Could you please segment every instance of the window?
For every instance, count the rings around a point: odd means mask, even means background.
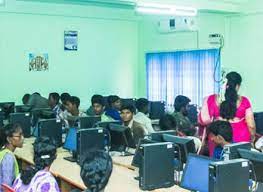
[[[190,98],[192,104],[201,105],[204,97],[209,95],[213,93],[218,93],[220,85],[216,80],[219,80],[220,76],[220,53],[218,49],[211,49],[207,50],[181,51],[174,52],[156,53],[150,53],[146,54],[147,76],[147,89],[148,99],[152,101],[165,101],[168,108],[173,106],[174,98],[178,95],[184,95]]]

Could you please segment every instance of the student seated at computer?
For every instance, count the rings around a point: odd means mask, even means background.
[[[22,170],[22,172],[14,182],[13,187],[13,189],[17,192],[43,192],[41,191],[48,192],[60,192],[60,190],[56,181],[52,174],[51,174],[49,170],[51,165],[56,158],[57,154],[56,153],[56,147],[50,139],[46,137],[42,138],[40,137],[35,140],[35,141],[33,145],[34,151],[34,162],[35,166],[33,167],[29,167],[25,170]]]
[[[83,181],[85,185],[88,189],[83,192],[103,192],[108,182],[112,172],[113,166],[112,160],[111,156],[107,153],[103,151],[92,151],[88,153],[87,154],[81,166],[81,170],[80,174]],[[82,192],[79,190],[74,190],[70,191],[73,192]]]
[[[71,96],[66,102],[66,107],[67,111],[71,114],[70,115],[74,116],[83,117],[87,115],[83,112],[79,110],[80,100],[79,98],[75,96]]]
[[[48,103],[48,99],[45,99],[47,98],[41,96],[40,93],[35,92],[35,93],[32,94],[29,99],[27,104],[31,106],[33,110],[34,109],[45,108],[49,108]]]
[[[149,102],[148,100],[144,98],[141,98],[136,101],[136,107],[138,111],[134,117],[134,120],[138,122],[143,125],[146,134],[152,133],[156,131],[153,129],[151,120],[147,115],[149,112]]]
[[[177,136],[190,138],[191,140],[192,138],[195,144],[195,148],[197,152],[200,148],[202,144],[200,139],[196,137],[195,138],[196,130],[196,129],[192,127],[193,128],[188,128],[181,126],[177,127],[177,123],[176,120],[173,115],[169,114],[165,114],[160,118],[159,125],[161,130],[164,131],[171,130],[175,130],[177,135]]]
[[[119,110],[120,112],[121,104],[121,99],[116,95],[110,95],[107,100],[109,105],[109,110],[108,108],[105,112],[105,116],[106,115],[112,119],[112,120],[116,120],[120,121],[121,119],[120,114]]]
[[[123,105],[121,108],[121,118],[124,126],[126,126],[130,128],[132,133],[133,138],[135,145],[137,145],[139,141],[140,138],[144,138],[145,134],[143,126],[139,123],[133,119],[135,113],[135,109],[133,105]]]
[[[104,99],[102,95],[96,95],[98,94],[94,95],[93,95],[91,99],[91,104],[92,104],[89,108],[86,113],[87,113],[88,116],[101,116],[101,121],[111,121],[112,119],[105,115],[105,106]]]
[[[53,112],[56,116],[58,118],[59,118],[61,111],[62,113],[60,106],[59,99],[60,101],[60,95],[58,93],[54,92],[52,93],[50,93],[49,96],[48,100],[49,104],[49,105],[51,108]]]
[[[232,143],[233,139],[233,136],[231,124],[227,121],[221,120],[220,120],[212,122],[208,127],[208,131],[210,136],[211,141],[215,143],[216,146],[214,150],[213,157],[217,159],[223,159],[223,147],[227,144],[228,144]]]
[[[70,98],[71,97],[69,93],[62,93],[60,96],[61,106],[61,110],[64,111],[66,110],[66,103]]]
[[[22,97],[22,101],[23,105],[28,105],[29,97],[30,99],[30,95],[31,94],[27,93],[23,95],[25,96]]]
[[[21,126],[17,124],[8,124],[4,127],[0,129],[0,185],[5,184],[9,186],[12,186],[12,184],[16,177],[18,176],[19,172],[19,167],[15,156],[13,152],[14,152],[17,147],[21,148],[22,147],[24,138]],[[2,192],[1,186],[0,188],[0,192]]]
[[[187,116],[188,115],[187,108],[191,100],[187,97],[182,95],[179,95],[175,98],[174,103],[174,113],[172,114],[176,120],[177,124],[177,128],[182,129],[186,129],[195,127],[193,125]]]

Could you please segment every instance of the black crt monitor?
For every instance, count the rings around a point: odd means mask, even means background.
[[[105,135],[103,128],[92,128],[88,129],[83,129],[78,131],[77,134],[77,151],[78,163],[81,165],[85,157],[88,153],[89,151],[100,150],[105,150],[105,145],[104,141]]]
[[[238,153],[238,149],[245,149],[250,150],[251,148],[251,143],[247,142],[240,142],[238,143],[228,144],[224,146],[223,150],[224,154],[223,153],[224,159],[225,160],[237,159],[240,158],[239,151]]]
[[[251,168],[251,179],[252,179],[257,182],[263,183],[263,153],[259,152],[257,152],[245,149],[238,149],[239,155],[240,153],[241,158],[249,160],[252,163]]]
[[[171,142],[176,145],[179,146],[179,151],[176,152],[179,152],[174,154],[176,155],[175,158],[176,158],[182,163],[186,163],[188,154],[191,153],[196,153],[195,146],[193,139],[190,139],[186,137],[172,136],[174,135],[163,134],[163,140],[166,142]]]
[[[142,162],[143,158],[142,160],[143,156],[142,151],[140,149],[141,145],[145,144],[156,143],[158,142],[148,139],[140,139],[138,144],[136,148],[135,155],[134,153],[133,159],[131,165],[135,167],[139,167],[138,168],[141,166]]]
[[[26,113],[31,112],[31,108],[33,108],[29,105],[16,105],[15,108],[15,113]]]
[[[256,112],[258,113],[254,113],[255,122],[256,126],[256,133],[263,135],[263,112]]]
[[[79,117],[80,128],[90,128],[95,127],[96,123],[100,122],[101,121],[101,117],[99,116],[90,116],[86,117]]]
[[[120,121],[116,121],[112,120],[114,121],[102,121],[98,122],[93,126],[96,127],[101,127],[108,130],[110,129],[110,124],[117,124],[121,125],[122,123]]]
[[[11,113],[10,116],[10,123],[15,124],[19,124],[21,127],[23,131],[24,136],[25,138],[29,138],[31,135],[31,117],[30,113]]]
[[[163,139],[163,134],[167,134],[176,136],[176,131],[174,130],[169,130],[165,131],[160,131],[152,133],[148,136],[148,138],[155,141],[161,142],[165,141]]]
[[[204,156],[200,156],[195,154],[189,154],[187,160],[183,173],[182,179],[180,185],[182,188],[187,189],[192,191],[205,192],[209,192],[209,164],[213,162],[216,162],[217,160],[209,158]]]
[[[69,129],[64,143],[63,148],[69,150],[72,154],[72,156],[66,157],[63,158],[65,159],[72,162],[76,162],[77,160],[77,134],[78,128],[72,127],[70,128]]]
[[[165,102],[161,101],[150,101],[149,104],[149,115],[150,119],[160,119],[165,113]]]
[[[9,114],[14,113],[15,106],[15,102],[1,102],[0,105],[0,110],[4,115],[5,119],[8,119],[9,115]]]
[[[49,119],[45,120],[40,120],[38,123],[38,128],[37,126],[38,131],[37,132],[37,136],[40,137],[45,136],[50,138],[55,141],[57,147],[63,146],[62,145],[62,122],[60,120],[54,119]]]
[[[131,131],[132,130],[128,127],[116,124],[111,124],[109,125],[110,127],[110,150],[112,151],[116,151],[125,152],[127,148],[136,148],[136,147]]]
[[[151,190],[160,188],[164,188],[173,186],[175,184],[174,175],[174,151],[173,144],[169,142],[162,142],[164,143],[143,144],[140,148],[142,156],[142,161],[141,165],[139,169],[139,187],[143,190]]]
[[[56,114],[51,110],[41,110],[39,118],[42,119],[52,119],[56,118]]]

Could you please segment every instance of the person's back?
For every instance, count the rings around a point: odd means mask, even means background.
[[[43,97],[38,93],[33,93],[30,97],[28,101],[28,105],[29,105],[33,108],[31,109],[44,108],[49,108],[48,101],[49,100]]]

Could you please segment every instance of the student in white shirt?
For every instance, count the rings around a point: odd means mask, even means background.
[[[143,125],[144,129],[146,134],[149,134],[155,132],[155,131],[152,126],[151,119],[147,116],[149,109],[149,102],[148,100],[144,98],[141,98],[136,101],[136,107],[138,111],[134,117],[134,120],[138,122]]]

